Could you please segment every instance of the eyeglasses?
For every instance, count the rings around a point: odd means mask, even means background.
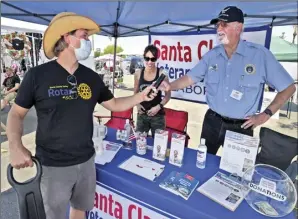
[[[69,75],[67,78],[67,82],[72,86],[73,86],[71,90],[70,91],[70,95],[72,99],[76,99],[78,98],[77,87],[77,81],[75,76],[73,75]]]
[[[224,28],[228,26],[228,23],[224,22],[220,21],[222,22],[217,22],[219,23],[215,24],[215,28],[217,29],[221,26]]]
[[[152,58],[148,57],[144,57],[144,59],[147,63],[150,59],[151,62],[156,62],[157,60],[157,58],[153,57]]]

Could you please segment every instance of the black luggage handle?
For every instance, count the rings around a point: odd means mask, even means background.
[[[20,214],[20,219],[46,219],[43,201],[40,187],[40,183],[42,174],[42,167],[39,161],[36,157],[32,157],[32,161],[36,164],[37,172],[36,176],[30,179],[23,183],[17,182],[13,176],[13,167],[9,163],[7,170],[7,177],[10,184],[15,190],[17,194]]]

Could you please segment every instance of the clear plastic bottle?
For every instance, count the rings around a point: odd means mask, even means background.
[[[131,127],[129,123],[129,119],[126,119],[126,123],[125,124],[124,129],[126,133],[126,137],[125,142],[127,142],[128,144],[129,140],[128,140],[131,133]]]
[[[206,142],[204,138],[202,138],[201,141],[200,145],[198,146],[197,153],[197,157],[196,166],[201,169],[204,169],[206,164],[207,149],[207,145],[206,147],[205,142]]]
[[[118,129],[116,133],[116,138],[117,140],[121,140],[121,130]]]

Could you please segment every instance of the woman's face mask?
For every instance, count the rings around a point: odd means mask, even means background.
[[[91,52],[92,48],[91,42],[88,40],[83,39],[79,39],[74,36],[72,37],[74,37],[79,40],[80,40],[80,46],[79,48],[75,48],[75,47],[71,45],[74,49],[75,53],[75,55],[78,61],[82,60],[86,60],[89,56]]]

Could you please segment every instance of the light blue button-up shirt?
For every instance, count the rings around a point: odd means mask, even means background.
[[[219,45],[207,52],[196,66],[187,74],[194,82],[198,82],[204,79],[206,88],[206,102],[212,110],[223,116],[231,118],[242,119],[247,116],[254,115],[258,110],[264,88],[264,84],[267,84],[279,92],[284,90],[290,85],[294,83],[293,79],[290,75],[276,59],[268,49],[261,45],[240,40],[236,51],[229,60],[226,54],[223,45]],[[231,95],[233,90],[241,92],[242,96],[240,100],[232,98]]]

